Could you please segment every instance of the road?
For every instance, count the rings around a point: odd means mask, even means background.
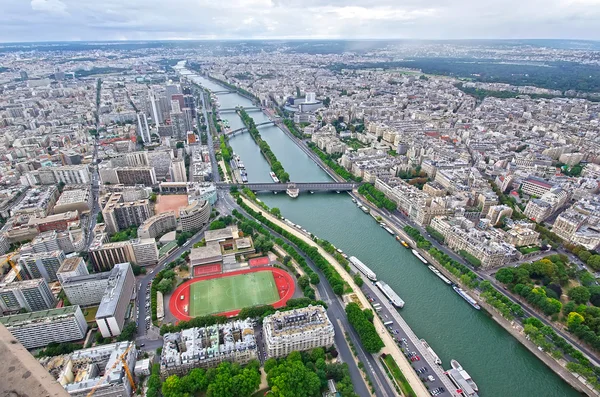
[[[207,128],[206,134],[207,136],[207,143],[209,148],[209,152],[210,156],[213,175],[213,180],[216,182],[220,182],[220,176],[218,170],[218,166],[215,155],[214,150],[214,146],[212,133],[210,127],[213,119],[209,120],[208,115],[206,109],[206,104],[207,102],[205,98],[206,94],[204,90],[201,89],[200,96],[202,103],[202,110],[205,121]]]
[[[388,377],[378,363],[378,359],[376,355],[369,354],[364,351],[356,333],[349,323],[346,316],[343,302],[336,296],[328,282],[322,282],[316,285],[317,290],[321,299],[328,304],[327,313],[334,326],[335,332],[335,342],[340,354],[342,360],[348,364],[355,391],[358,395],[363,396],[369,395],[365,385],[362,379],[362,375],[355,362],[349,347],[344,336],[344,331],[348,332],[350,339],[356,348],[358,355],[358,360],[364,364],[369,376],[375,384],[376,396],[392,396],[397,395],[389,383]],[[240,207],[237,204],[229,194],[225,192],[220,192],[221,209],[231,210],[235,209],[242,213],[249,219],[254,219]],[[307,262],[312,269],[320,276],[321,280],[326,280],[320,269],[315,266],[311,259],[304,255],[301,250],[288,240],[274,231],[263,225],[270,232],[272,236],[281,238],[288,244],[294,247]]]
[[[406,351],[417,355],[419,360],[415,361],[415,370],[421,370],[424,372],[418,375],[422,378],[434,376],[434,381],[427,381],[430,391],[442,387],[446,390],[438,395],[443,396],[449,396],[455,388],[448,377],[443,373],[444,371],[435,361],[435,357],[427,351],[425,347],[403,319],[395,308],[389,302],[383,293],[371,282],[366,279],[361,289],[366,296],[372,300],[373,305],[378,303],[382,306],[375,313],[381,317],[383,322],[394,321],[394,324],[390,325],[387,330],[380,330],[383,332],[390,332],[398,345]]]

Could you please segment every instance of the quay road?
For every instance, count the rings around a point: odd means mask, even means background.
[[[323,281],[316,286],[320,299],[328,304],[327,313],[334,326],[335,332],[335,342],[343,362],[347,363],[356,393],[360,396],[368,396],[369,393],[344,336],[344,331],[348,332],[350,339],[356,348],[358,355],[358,360],[364,364],[369,377],[373,380],[375,387],[375,395],[379,397],[389,397],[398,395],[389,383],[389,380],[376,355],[366,353],[363,349],[356,332],[348,322],[343,304],[333,291],[320,269],[315,266],[311,259],[304,255],[302,251],[287,239],[274,231],[263,225],[273,236],[281,238],[288,244],[296,249]],[[250,219],[254,219],[241,208],[227,192],[220,192],[221,208],[229,212],[235,209]]]
[[[427,381],[430,391],[440,387],[444,387],[446,391],[438,395],[445,396],[451,395],[460,396],[455,392],[456,388],[445,374],[441,366],[435,363],[435,359],[424,346],[416,335],[394,307],[389,303],[389,299],[369,280],[366,280],[361,289],[365,295],[369,296],[375,300],[372,304],[381,303],[381,311],[377,312],[373,309],[374,314],[379,315],[383,321],[394,321],[392,336],[399,341],[399,345],[408,352],[417,352],[421,360],[414,362],[414,369],[426,368],[425,372],[418,376],[422,378],[426,378],[431,375],[436,379],[433,382]],[[406,344],[401,342],[403,338],[407,340]],[[382,332],[389,332],[385,328]]]
[[[201,99],[202,103],[202,110],[205,121],[206,127],[207,142],[209,149],[209,153],[211,161],[211,165],[213,174],[213,181],[220,182],[220,176],[218,170],[218,165],[216,159],[214,150],[214,146],[212,132],[210,127],[212,124],[212,117],[209,121],[206,105],[208,101],[206,99],[206,93],[203,88],[199,88],[199,95]]]
[[[496,286],[497,290],[507,297],[513,303],[519,304],[527,315],[538,319],[548,326],[552,327],[555,332],[579,350],[596,366],[600,364],[596,355],[587,348],[576,341],[569,334],[564,332],[543,316],[532,310],[526,305],[521,302],[499,283],[489,274],[479,271],[473,267],[460,256],[446,246],[441,244],[434,239],[429,237],[428,232],[422,227],[418,225],[397,210],[392,213],[385,209],[380,209],[376,207],[371,203],[363,199],[354,192],[350,195],[359,201],[364,205],[378,212],[386,224],[398,230],[403,230],[404,226],[410,226],[415,228],[420,231],[421,235],[430,242],[432,246],[445,253],[453,259],[466,266],[479,276],[479,281],[486,280]]]

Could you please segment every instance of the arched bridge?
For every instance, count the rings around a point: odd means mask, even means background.
[[[294,183],[295,187],[301,192],[311,191],[312,192],[335,191],[350,191],[359,187],[361,183],[331,182],[312,182],[310,183]],[[286,183],[257,183],[239,184],[217,183],[217,189],[229,189],[234,186],[240,189],[247,188],[255,192],[277,192],[286,191],[290,184]]]
[[[225,135],[233,136],[234,135],[241,132],[247,131],[249,129],[246,127],[242,127],[237,129],[226,132]],[[271,125],[275,125],[276,123],[272,121],[266,121],[255,125],[257,128],[261,126]]]

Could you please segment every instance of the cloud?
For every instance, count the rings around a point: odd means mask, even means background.
[[[31,7],[34,11],[38,11],[48,13],[48,14],[67,15],[67,5],[60,0],[31,0]]]
[[[0,0],[0,41],[20,41],[142,39],[146,40],[178,38],[200,39],[299,38],[399,38],[431,39],[512,38],[543,38],[600,39],[600,0],[455,0],[451,2],[444,0],[270,0],[100,0]]]

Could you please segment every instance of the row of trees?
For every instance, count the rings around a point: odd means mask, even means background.
[[[231,160],[232,156],[227,143],[224,135],[220,135],[220,149],[222,157],[225,162],[229,162]]]
[[[244,109],[240,109],[239,114],[248,130],[251,135],[259,147],[262,153],[270,164],[272,170],[276,175],[280,182],[285,183],[290,180],[289,175],[284,169],[271,149],[267,142],[263,140],[258,130],[254,121]]]
[[[304,134],[297,129],[295,123],[290,119],[284,119],[283,121],[285,125],[291,133],[295,136],[300,139],[304,139]]]
[[[577,256],[581,261],[585,263],[593,269],[599,272],[600,268],[600,255],[595,252],[589,251],[583,247],[578,245],[568,244],[564,247]]]
[[[358,192],[362,195],[366,197],[369,201],[373,203],[379,208],[385,208],[390,211],[394,211],[397,207],[396,203],[386,197],[384,193],[377,190],[372,184],[366,183],[359,187]]]
[[[376,353],[382,349],[384,345],[373,323],[373,312],[369,309],[361,310],[357,303],[352,302],[347,305],[345,309],[349,322],[357,332],[360,338],[362,344],[366,351],[370,353]]]
[[[110,239],[110,242],[115,242],[126,241],[137,238],[137,234],[138,228],[135,226],[130,226],[129,228],[125,229],[122,230],[112,235]]]
[[[233,364],[229,362],[222,362],[217,367],[206,370],[200,368],[196,368],[192,370],[185,376],[172,375],[167,378],[162,385],[161,390],[163,397],[181,397],[195,395],[198,393],[205,392],[207,397],[249,397],[258,389],[261,380],[260,369],[260,364],[257,360],[252,360],[244,368],[238,364]]]
[[[322,271],[333,290],[335,294],[341,296],[344,292],[344,282],[341,276],[335,269],[319,252],[317,248],[307,243],[293,234],[288,232],[279,226],[273,223],[260,213],[255,211],[243,202],[242,198],[238,198],[237,203],[247,212],[253,217],[268,227],[289,240],[295,245]],[[269,232],[257,223],[254,228],[264,234],[269,234]]]
[[[308,142],[308,146],[314,153],[318,155],[321,160],[338,175],[347,181],[352,180],[359,182],[361,182],[362,178],[354,176],[352,173],[347,170],[342,166],[335,161],[334,161],[333,157],[324,153],[312,142]]]

